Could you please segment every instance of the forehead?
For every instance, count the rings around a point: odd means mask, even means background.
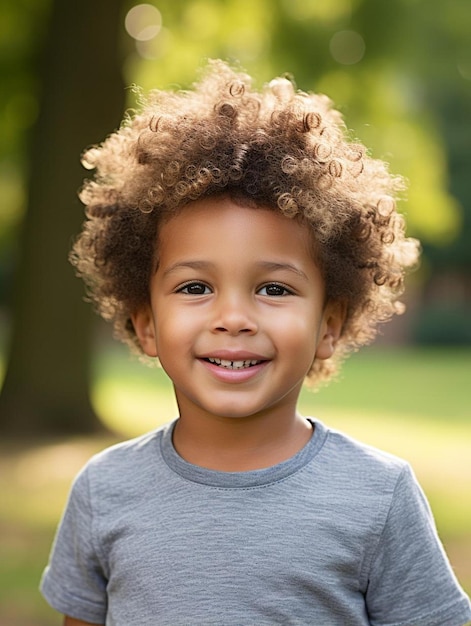
[[[283,216],[279,211],[246,203],[239,199],[235,201],[227,196],[215,196],[217,197],[203,198],[189,203],[160,227],[158,245],[160,258],[165,254],[178,248],[181,252],[199,247],[211,252],[222,246],[226,251],[238,247],[240,252],[263,250],[282,255],[309,255],[312,259],[313,243],[309,227],[295,220]]]

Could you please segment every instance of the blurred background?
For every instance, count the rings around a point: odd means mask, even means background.
[[[471,592],[471,184],[471,3],[466,0],[160,0],[145,4],[115,0],[16,0],[0,0],[0,366],[0,520],[0,626],[23,626],[61,623],[37,594],[37,585],[72,477],[93,452],[112,442],[141,433],[171,419],[177,413],[169,383],[160,369],[149,369],[133,360],[83,301],[83,288],[66,259],[84,215],[76,193],[87,173],[80,166],[80,153],[117,128],[125,110],[136,106],[134,83],[147,90],[189,88],[206,59],[219,57],[241,66],[254,76],[259,87],[277,75],[291,75],[301,90],[327,93],[343,113],[352,138],[363,140],[374,156],[388,160],[393,172],[405,176],[410,186],[399,207],[407,216],[410,235],[420,238],[424,251],[420,269],[408,278],[407,313],[385,326],[376,344],[348,360],[340,380],[317,393],[303,392],[301,409],[372,444],[405,457],[411,462],[432,504],[440,533],[462,585]]]

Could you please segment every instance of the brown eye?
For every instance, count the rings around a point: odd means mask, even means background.
[[[205,295],[211,292],[208,286],[203,283],[197,282],[193,282],[185,285],[178,290],[178,292],[190,295]]]
[[[292,294],[292,292],[288,289],[282,285],[276,283],[272,283],[266,285],[259,290],[259,293],[262,295],[278,297]]]

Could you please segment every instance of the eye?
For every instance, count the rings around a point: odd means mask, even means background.
[[[205,295],[211,293],[211,291],[209,287],[203,283],[195,281],[186,284],[181,287],[177,289],[177,293],[181,293],[189,295]]]
[[[269,283],[260,288],[258,292],[261,295],[266,296],[277,297],[289,295],[293,295],[292,291],[283,285],[278,283]]]

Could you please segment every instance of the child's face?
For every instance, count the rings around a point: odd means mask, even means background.
[[[321,274],[311,255],[309,233],[298,223],[270,210],[242,207],[225,196],[194,201],[161,227],[159,241],[159,266],[150,283],[150,306],[136,313],[133,319],[143,350],[150,356],[158,356],[164,369],[173,381],[181,416],[200,415],[237,418],[261,415],[268,412],[295,413],[297,400],[303,381],[315,358],[326,359],[332,355],[342,322],[340,308],[332,305],[324,306],[324,286]]]

